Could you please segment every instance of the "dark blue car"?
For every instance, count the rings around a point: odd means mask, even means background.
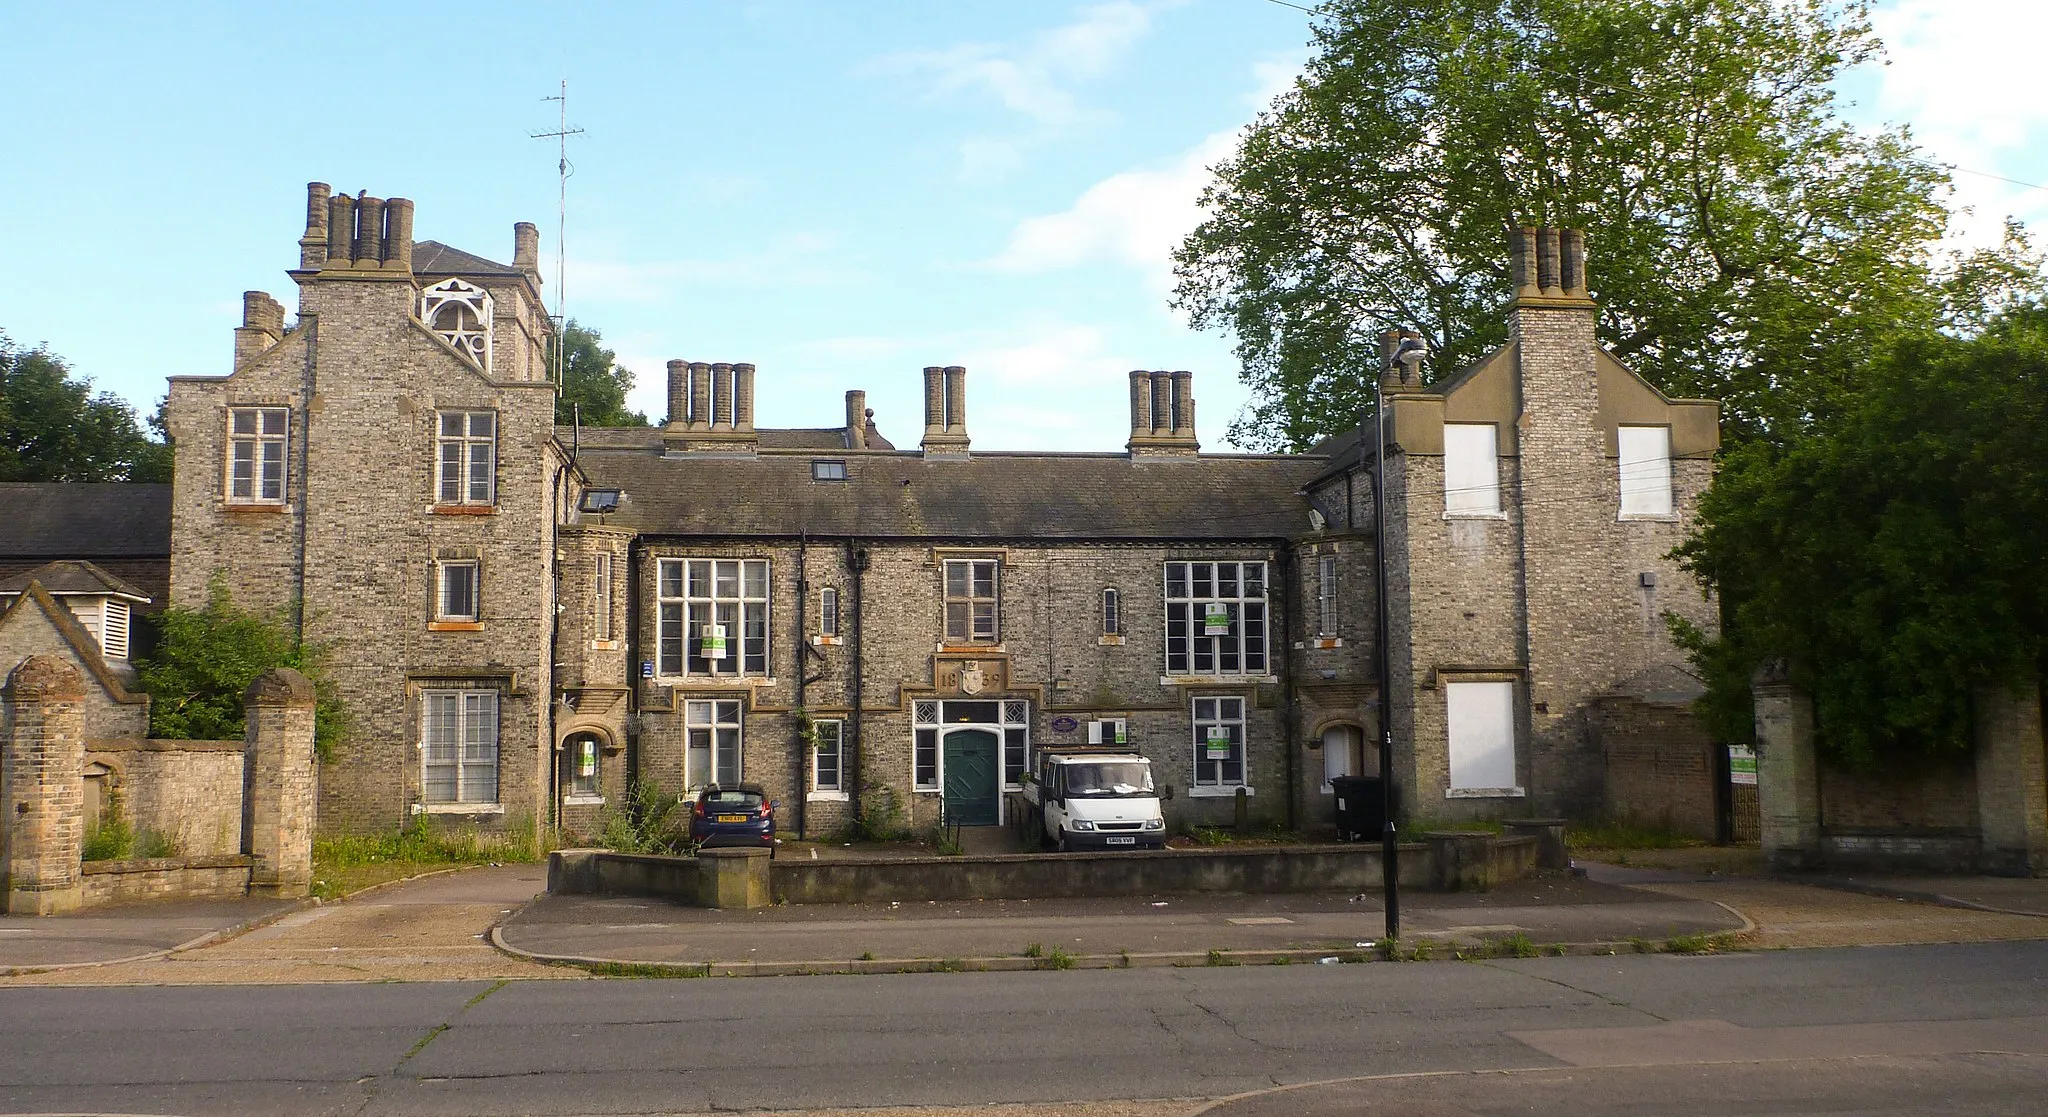
[[[772,851],[775,844],[774,803],[768,800],[761,786],[747,784],[707,785],[700,792],[692,807],[691,836],[700,848],[731,846],[767,847]]]

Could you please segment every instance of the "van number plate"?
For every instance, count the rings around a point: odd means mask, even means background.
[[[1107,844],[1112,845],[1135,845],[1135,837],[1129,836],[1111,836],[1106,839]]]

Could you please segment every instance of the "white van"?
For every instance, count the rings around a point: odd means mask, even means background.
[[[1039,753],[1036,771],[1025,779],[1022,789],[1030,826],[1041,842],[1063,852],[1070,850],[1160,849],[1165,845],[1166,829],[1148,758],[1136,751],[1099,746],[1044,747]]]

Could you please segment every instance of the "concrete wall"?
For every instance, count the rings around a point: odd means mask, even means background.
[[[1381,848],[1363,844],[1338,847],[1291,847],[1087,854],[773,862],[771,869],[775,902],[832,904],[1074,896],[1114,897],[1148,895],[1370,891],[1382,887]],[[1524,876],[1537,869],[1538,838],[1462,834],[1401,847],[1401,886],[1406,888],[1483,887]],[[550,855],[549,890],[553,893],[647,895],[693,904],[699,892],[696,860],[573,849]],[[1453,864],[1459,850],[1476,851],[1477,860],[1463,866]]]

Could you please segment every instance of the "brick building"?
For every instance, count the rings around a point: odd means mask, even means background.
[[[926,368],[919,444],[896,449],[855,390],[827,426],[774,430],[754,425],[756,368],[744,363],[669,362],[667,423],[644,431],[556,428],[533,226],[516,225],[511,266],[412,238],[412,203],[333,194],[314,183],[299,253],[297,323],[265,293],[248,293],[229,376],[172,380],[169,415],[177,456],[170,514],[171,599],[196,604],[216,576],[250,606],[302,601],[307,638],[324,646],[353,721],[339,755],[319,773],[322,828],[385,830],[419,813],[589,832],[635,774],[671,789],[736,778],[766,785],[788,828],[829,833],[861,814],[882,826],[1002,821],[1002,795],[1039,744],[1103,740],[1131,742],[1153,757],[1176,823],[1226,823],[1242,798],[1254,818],[1303,828],[1329,819],[1328,777],[1373,770],[1376,737],[1372,491],[1380,458],[1359,431],[1293,456],[1200,453],[1188,373],[1131,373],[1131,437],[1119,453],[976,452],[970,436],[965,369]],[[1664,559],[1709,474],[1717,421],[1713,403],[1667,400],[1597,347],[1578,234],[1519,232],[1510,344],[1432,385],[1392,383],[1386,469],[1397,773],[1415,818],[1603,812],[1611,747],[1600,727],[1650,723],[1591,712],[1684,662],[1663,631],[1665,609],[1712,622],[1696,588]]]

